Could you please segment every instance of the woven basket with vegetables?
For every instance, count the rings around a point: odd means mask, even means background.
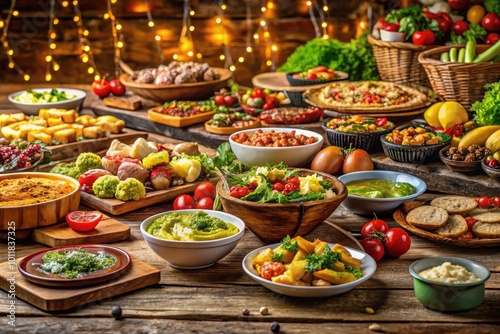
[[[418,60],[425,70],[429,78],[433,90],[438,96],[446,101],[456,101],[462,104],[465,108],[469,110],[472,104],[478,100],[482,99],[485,93],[484,86],[489,83],[497,82],[500,78],[500,61],[493,61],[497,59],[500,60],[500,41],[493,46],[487,45],[477,45],[473,42],[469,42],[464,46],[444,46],[431,49],[423,52],[419,55]]]

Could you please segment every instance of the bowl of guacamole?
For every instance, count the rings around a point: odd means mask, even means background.
[[[152,216],[143,221],[140,227],[141,233],[147,245],[159,256],[166,260],[171,267],[182,269],[198,269],[210,266],[223,258],[233,250],[245,232],[245,224],[241,219],[233,215],[218,211],[190,209],[192,210],[179,210],[160,213]]]
[[[412,175],[400,172],[378,170],[355,172],[340,176],[339,179],[345,185],[348,190],[348,196],[342,203],[343,206],[352,212],[357,214],[373,216],[373,214],[384,214],[391,213],[399,207],[402,203],[414,200],[419,196],[424,193],[427,188],[426,183],[422,180]]]

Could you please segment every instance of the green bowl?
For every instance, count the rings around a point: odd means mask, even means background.
[[[490,277],[490,271],[483,265],[474,261],[463,258],[453,257],[432,257],[415,261],[409,268],[410,273],[414,278],[414,292],[417,299],[425,306],[431,309],[444,312],[453,312],[470,310],[476,307],[482,303],[484,297],[485,283]],[[438,282],[423,278],[418,274],[424,270],[443,264],[445,262],[450,262],[454,265],[459,265],[464,267],[470,272],[474,273],[481,280],[477,282],[457,284]]]

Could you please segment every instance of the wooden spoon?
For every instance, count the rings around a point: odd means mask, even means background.
[[[129,75],[131,79],[135,79],[136,78],[136,74],[135,71],[124,62],[121,60],[119,60],[119,64],[121,69],[126,73],[129,74]]]

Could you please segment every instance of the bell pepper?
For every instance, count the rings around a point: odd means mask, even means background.
[[[183,179],[187,182],[193,182],[200,176],[201,170],[201,165],[199,161],[186,158],[183,158],[171,161],[170,164],[173,168],[175,174],[179,177]]]

